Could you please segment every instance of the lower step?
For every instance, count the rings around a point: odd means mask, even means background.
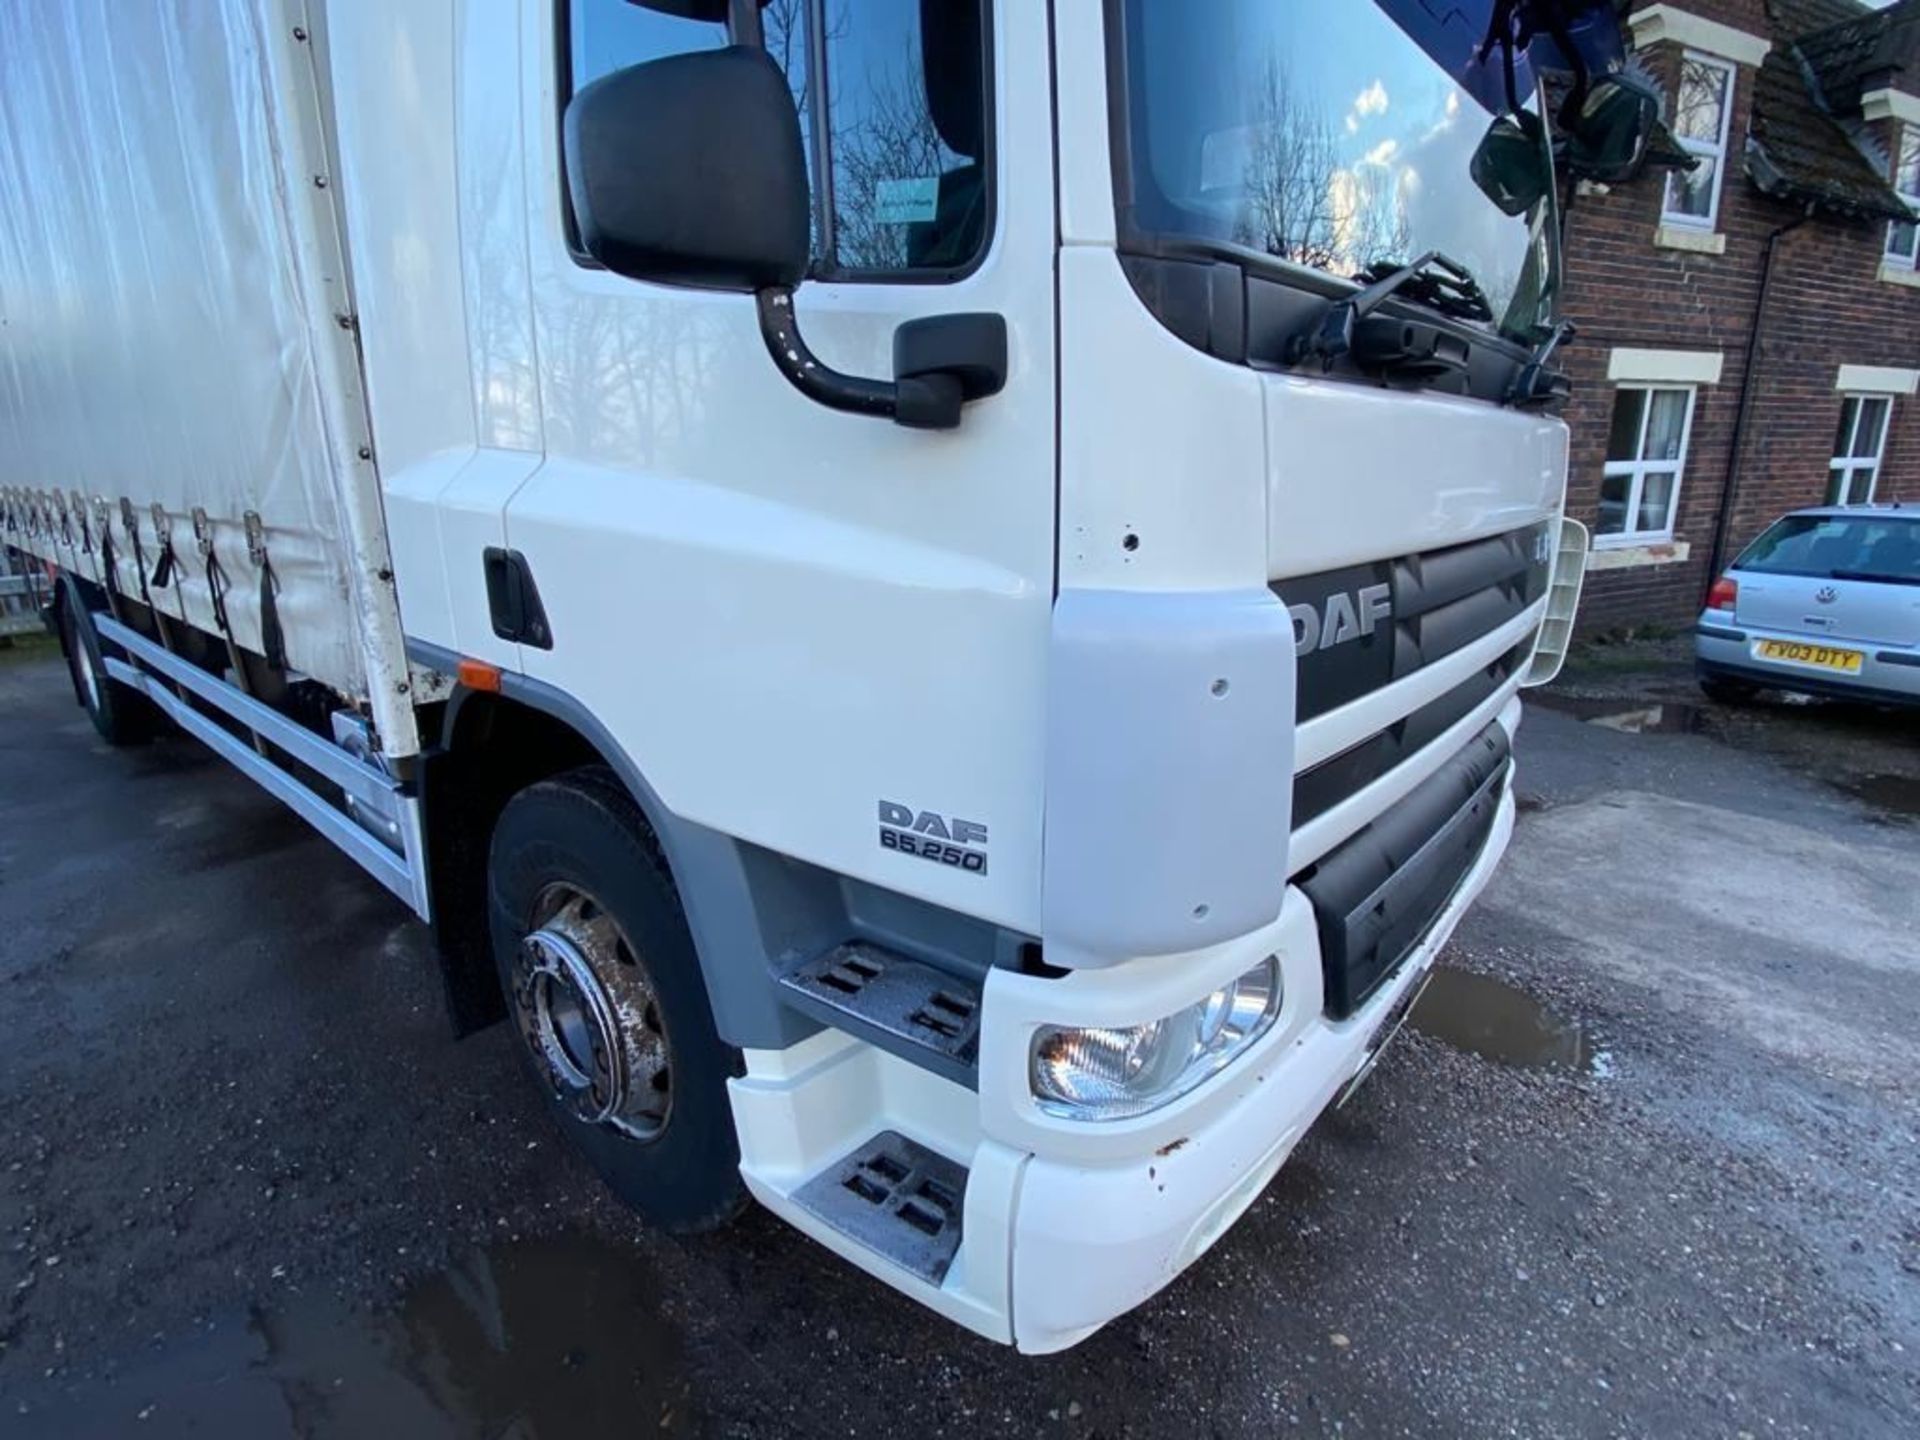
[[[935,1286],[942,1283],[960,1244],[967,1173],[963,1166],[896,1132],[881,1133],[794,1191],[793,1201],[830,1227]]]

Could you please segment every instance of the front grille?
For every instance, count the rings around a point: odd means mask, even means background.
[[[1317,818],[1410,758],[1468,716],[1506,683],[1527,659],[1532,643],[1530,637],[1434,700],[1394,724],[1300,774],[1295,779],[1292,810],[1295,827]]]
[[[1294,613],[1297,647],[1297,720],[1308,721],[1404,678],[1496,630],[1543,598],[1550,579],[1554,522],[1545,521],[1493,537],[1426,552],[1275,581],[1270,588]],[[1374,624],[1364,598],[1385,588],[1391,614]]]

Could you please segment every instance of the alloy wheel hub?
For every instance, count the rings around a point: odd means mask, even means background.
[[[591,1125],[607,1124],[644,1139],[664,1126],[671,1098],[668,1047],[649,977],[611,916],[589,897],[565,887],[554,887],[535,908],[541,923],[524,938],[517,953],[510,1000],[523,1038],[543,1068],[552,1093],[578,1120]]]

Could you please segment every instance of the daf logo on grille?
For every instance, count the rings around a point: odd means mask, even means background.
[[[1840,596],[1838,590],[1832,586],[1824,586],[1815,595],[1816,601],[1821,604],[1831,604],[1836,602]]]
[[[1382,622],[1389,620],[1392,614],[1391,586],[1378,583],[1353,592],[1336,592],[1327,599],[1322,609],[1304,603],[1289,606],[1296,637],[1296,654],[1301,657],[1371,636]]]

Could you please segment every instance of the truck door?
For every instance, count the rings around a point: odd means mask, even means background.
[[[891,377],[896,327],[919,317],[985,311],[1005,318],[1010,355],[1004,391],[967,407],[959,428],[932,432],[826,408],[794,387],[772,363],[751,296],[636,282],[593,265],[572,242],[562,154],[562,113],[574,89],[632,64],[727,43],[726,27],[613,0],[524,0],[520,34],[529,296],[544,464],[507,505],[506,535],[541,598],[551,646],[524,645],[525,671],[591,711],[673,813],[748,841],[1010,926],[1037,927],[1044,678],[1055,552],[1054,184],[1046,7],[975,0],[770,0],[763,9],[766,48],[783,69],[802,124],[813,196],[813,265],[793,302],[805,338],[826,364],[854,375]],[[989,835],[983,862],[961,868],[880,847],[875,808],[885,803],[967,820]]]

